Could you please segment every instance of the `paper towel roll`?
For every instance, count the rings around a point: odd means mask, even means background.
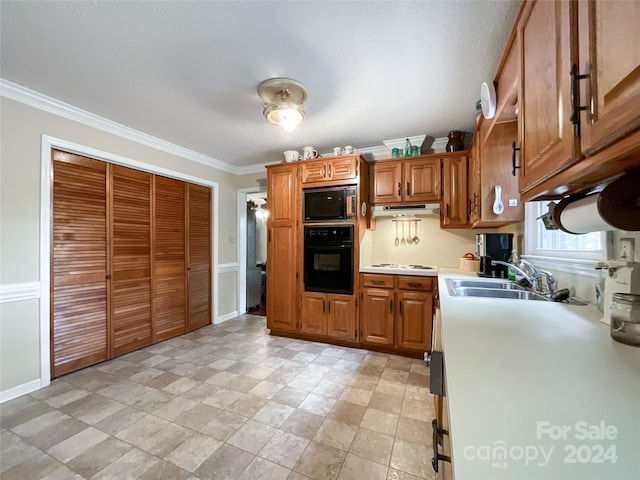
[[[606,222],[601,216],[598,209],[598,199],[601,194],[597,193],[576,200],[566,199],[561,200],[556,206],[554,210],[554,221],[559,228],[567,233],[576,234],[612,230],[616,229]]]

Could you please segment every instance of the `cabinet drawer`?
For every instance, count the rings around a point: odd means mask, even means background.
[[[362,286],[366,287],[387,288],[393,288],[394,276],[392,275],[368,274],[362,274]]]
[[[407,276],[398,276],[398,288],[404,290],[428,291],[432,291],[434,286],[434,281],[435,277]]]

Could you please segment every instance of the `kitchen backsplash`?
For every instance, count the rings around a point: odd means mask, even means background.
[[[468,252],[475,253],[475,235],[486,231],[465,229],[455,230],[445,230],[440,228],[439,217],[421,217],[418,223],[418,236],[421,241],[417,244],[395,245],[394,241],[396,237],[395,223],[392,218],[381,218],[377,220],[376,229],[367,231],[361,244],[360,265],[368,265],[376,263],[422,264],[433,265],[440,267],[459,267],[459,258]],[[405,238],[410,234],[407,220],[404,229]],[[402,237],[402,223],[398,221],[398,236]],[[411,221],[411,236],[415,235],[415,222]],[[507,230],[498,230],[515,232],[514,228]]]

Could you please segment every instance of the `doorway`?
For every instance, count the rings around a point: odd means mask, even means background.
[[[246,298],[247,314],[266,316],[266,257],[267,231],[266,222],[268,214],[266,207],[266,192],[247,194],[247,201],[246,206],[247,210],[246,229],[247,234],[246,257]]]
[[[266,209],[266,187],[257,186],[252,188],[238,189],[237,194],[237,207],[238,231],[237,254],[238,261],[237,294],[238,312],[255,314],[266,315],[266,242],[267,244],[266,218],[263,213]]]

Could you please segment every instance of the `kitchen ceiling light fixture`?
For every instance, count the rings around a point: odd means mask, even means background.
[[[263,81],[258,87],[258,93],[264,102],[263,116],[272,124],[283,127],[286,131],[291,131],[301,122],[305,115],[305,110],[302,104],[308,98],[308,93],[305,86],[301,83],[295,80],[288,78],[278,77]]]

